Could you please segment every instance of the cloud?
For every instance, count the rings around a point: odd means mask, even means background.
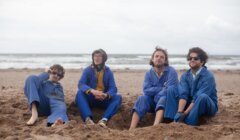
[[[43,0],[39,1],[35,0],[24,0],[20,1],[16,0],[2,0],[0,3],[0,48],[6,52],[33,52],[35,51],[44,53],[52,51],[65,52],[90,52],[96,48],[104,48],[113,53],[151,53],[156,45],[160,45],[169,50],[170,53],[186,53],[189,47],[198,46],[205,48],[215,54],[216,47],[219,48],[217,53],[240,53],[237,48],[240,44],[239,39],[240,28],[239,27],[240,20],[236,13],[239,13],[239,2],[234,0],[222,1],[213,0],[209,1],[205,0],[201,1],[180,1],[176,0],[164,1],[153,0],[149,1],[137,0],[128,1],[130,0],[113,1],[105,0],[101,1],[95,0],[88,1],[74,0],[64,1],[66,0]],[[225,46],[232,47],[226,51]],[[19,47],[20,45],[21,49],[15,49]]]
[[[228,20],[220,19],[219,17],[212,15],[210,15],[207,19],[205,23],[209,28],[214,28],[218,29],[223,30],[234,32],[240,32],[240,25],[238,24],[234,24],[230,22],[226,21]]]

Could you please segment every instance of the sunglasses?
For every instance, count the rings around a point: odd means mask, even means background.
[[[62,74],[60,74],[56,72],[50,72],[50,74],[55,75],[59,76],[57,77],[62,77]]]
[[[189,61],[193,60],[196,61],[201,59],[198,57],[188,57],[187,60]]]

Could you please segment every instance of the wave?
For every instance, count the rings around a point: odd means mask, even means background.
[[[53,64],[62,64],[65,68],[72,69],[80,69],[85,67],[91,64],[92,62],[91,54],[0,54],[0,69],[17,68],[17,69],[28,68],[45,68],[50,66]],[[113,69],[149,69],[150,67],[148,63],[151,57],[151,54],[110,54],[106,63],[109,66]],[[206,66],[211,69],[240,69],[240,56],[214,55],[209,56],[209,61]],[[177,69],[188,69],[188,63],[185,55],[169,55],[169,64]]]

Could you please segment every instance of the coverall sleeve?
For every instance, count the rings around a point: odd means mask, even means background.
[[[57,84],[56,86],[55,84],[54,91],[56,93],[60,99],[64,100],[64,96],[63,87],[62,88],[61,84]]]
[[[190,88],[188,82],[187,84],[187,79],[186,74],[182,76],[180,80],[179,87],[178,85],[179,94],[179,98],[181,99],[183,99],[187,100],[190,94]]]
[[[89,74],[90,74],[88,70],[89,69],[84,69],[81,77],[79,81],[78,86],[79,90],[83,91],[81,92],[85,92],[90,89],[92,88],[87,85],[88,81],[88,80],[91,80],[89,78]]]
[[[108,91],[105,93],[107,93],[111,96],[113,96],[117,94],[117,87],[116,86],[114,77],[112,71],[109,72],[109,76],[108,81],[109,79],[108,84]]]

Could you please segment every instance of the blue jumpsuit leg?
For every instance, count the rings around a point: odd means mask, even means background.
[[[176,115],[178,108],[179,95],[178,94],[178,87],[176,86],[174,87],[170,87],[167,92],[166,104],[164,114],[164,118],[168,118],[173,120],[175,115]]]
[[[28,77],[25,82],[24,91],[26,98],[27,96],[28,101],[28,105],[31,106],[32,102],[36,101],[39,102],[40,102],[40,100],[38,91],[40,87],[40,83],[37,76],[32,75]]]
[[[194,105],[187,117],[185,119],[185,123],[191,125],[197,125],[199,121],[199,117],[202,115],[214,116],[217,111],[217,107],[216,106],[212,100],[209,96],[205,94],[200,94],[202,95],[199,95],[195,101]]]
[[[31,109],[31,104],[34,102],[36,102],[38,113],[40,115],[48,115],[50,113],[49,102],[48,98],[42,93],[41,92],[41,84],[38,77],[33,75],[31,76],[30,76],[26,79],[24,88],[24,92],[28,100],[28,104],[30,107]]]
[[[87,117],[91,117],[92,119],[92,112],[90,108],[89,102],[90,100],[94,100],[94,97],[91,95],[87,95],[83,92],[79,90],[76,96],[75,102],[80,112],[82,118],[84,121]]]
[[[156,106],[153,99],[151,97],[144,95],[141,96],[140,95],[134,105],[133,109],[132,110],[132,114],[135,111],[138,115],[140,119],[141,120],[146,113],[149,112],[154,112],[155,106]]]
[[[162,95],[160,96],[155,108],[155,112],[156,112],[160,109],[165,109],[166,99],[166,95]]]
[[[110,100],[98,101],[98,105],[100,102],[100,106],[104,107],[105,108],[107,109],[105,111],[102,118],[107,118],[108,120],[111,119],[112,116],[116,114],[122,102],[122,96],[120,95],[114,95],[116,96],[112,96],[112,98]]]
[[[66,105],[64,101],[55,99],[49,99],[50,103],[51,113],[49,117],[48,115],[48,123],[55,123],[58,118],[61,118],[63,122],[67,122],[68,121],[68,117],[66,111],[67,113]]]

